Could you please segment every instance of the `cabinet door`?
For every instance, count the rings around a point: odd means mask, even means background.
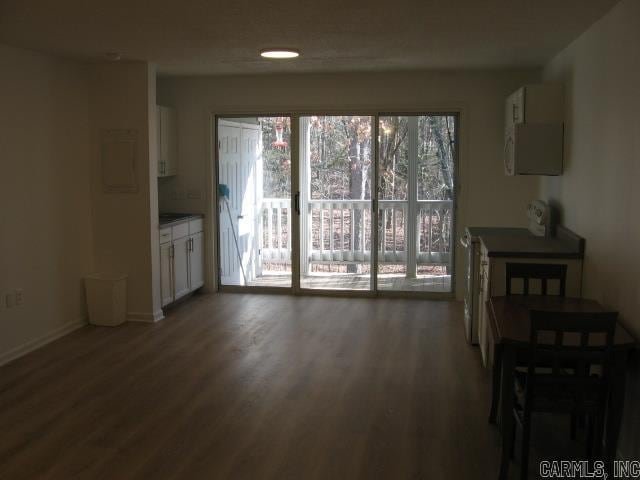
[[[505,123],[504,127],[505,131],[505,136],[509,136],[513,130],[516,124],[524,123],[525,115],[525,107],[524,103],[525,99],[525,86],[513,93],[506,99],[505,106]]]
[[[161,177],[165,176],[166,166],[164,162],[162,148],[162,116],[161,111],[162,107],[156,105],[156,128],[157,166],[157,176]]]
[[[177,158],[178,154],[177,149],[177,115],[175,109],[164,106],[160,107],[161,113],[161,158],[164,165],[164,176],[170,176],[177,174]]]
[[[161,262],[160,265],[161,279],[160,277],[161,285],[161,293],[162,305],[163,307],[173,301],[172,259],[171,257],[172,247],[171,243],[160,244],[160,258]]]
[[[201,232],[190,236],[189,262],[190,284],[190,290],[192,291],[201,287],[204,283],[204,266],[203,243],[203,234]]]
[[[189,237],[184,237],[173,242],[173,271],[174,293],[174,297],[176,300],[189,293],[189,266],[188,255]]]

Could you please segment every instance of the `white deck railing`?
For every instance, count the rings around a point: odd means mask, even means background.
[[[291,217],[291,200],[278,198],[264,198],[262,202],[259,215],[258,230],[259,247],[261,251],[262,260],[271,261],[291,261],[291,237],[290,233]]]
[[[405,200],[379,200],[379,241],[378,258],[380,263],[401,263],[407,261],[407,242],[409,235],[408,228],[415,225],[416,263],[420,265],[429,264],[445,264],[450,261],[453,208],[453,202],[449,200],[419,200],[415,208],[416,216],[414,223],[408,221],[409,203]],[[311,262],[368,262],[371,258],[371,202],[367,200],[311,200],[306,204],[307,224],[311,226],[302,238],[302,242],[306,242],[306,254]],[[262,201],[258,225],[262,259],[268,261],[291,261],[291,199],[266,198]]]

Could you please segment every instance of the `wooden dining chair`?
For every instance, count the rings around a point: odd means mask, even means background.
[[[548,284],[549,280],[555,280],[559,281],[559,295],[564,297],[566,290],[566,280],[567,264],[561,264],[522,263],[514,263],[508,262],[506,265],[506,295],[512,295],[512,284],[514,279],[523,279],[523,295],[530,295],[530,281],[536,279],[541,281],[541,295],[548,295]]]
[[[527,476],[532,414],[541,412],[565,414],[573,416],[584,415],[588,422],[586,457],[590,459],[601,453],[607,397],[609,393],[613,352],[613,342],[617,318],[617,312],[590,313],[531,311],[530,343],[527,372],[516,372],[513,415],[522,428],[520,479],[525,480]],[[513,431],[505,433],[510,435],[509,451],[501,454],[512,456],[515,443],[515,425]]]
[[[540,295],[548,295],[548,284],[550,280],[557,280],[559,283],[559,296],[565,297],[566,287],[566,280],[567,264],[518,263],[506,262],[506,280],[505,291],[507,296],[512,295],[512,284],[514,279],[523,279],[523,290],[521,295],[530,295],[530,281],[535,279],[540,280],[541,284]],[[497,416],[498,402],[500,394],[500,373],[501,351],[497,348],[494,352],[494,357],[492,379],[492,395],[490,407],[489,420],[490,423],[495,423]],[[572,437],[576,436],[576,425],[577,419],[573,418],[571,424]],[[518,368],[526,368],[526,366],[518,362]]]

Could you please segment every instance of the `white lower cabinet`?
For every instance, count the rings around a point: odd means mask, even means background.
[[[160,249],[160,268],[161,276],[160,280],[161,286],[161,291],[162,305],[163,307],[173,301],[173,287],[172,256],[172,244],[170,243],[161,244]]]
[[[204,266],[203,233],[199,232],[190,236],[189,263],[189,269],[190,289],[194,290],[204,285]]]
[[[184,237],[173,241],[173,265],[174,271],[173,275],[174,289],[174,300],[177,300],[190,292],[189,283],[189,254],[188,250],[189,246],[189,237]]]
[[[181,298],[204,285],[204,243],[201,217],[190,221],[188,225],[180,224],[162,229],[160,235],[161,240],[160,251],[161,294],[163,307]]]

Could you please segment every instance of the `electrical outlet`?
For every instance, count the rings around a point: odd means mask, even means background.
[[[21,289],[16,289],[15,294],[15,304],[18,305],[22,305],[24,299],[23,290]]]
[[[15,297],[13,293],[6,293],[4,297],[5,297],[5,304],[6,308],[10,308],[14,307],[15,301]]]

